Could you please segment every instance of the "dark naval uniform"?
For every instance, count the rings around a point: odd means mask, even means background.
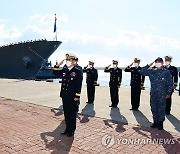
[[[178,71],[176,67],[169,65],[170,66],[165,66],[165,68],[169,70],[172,76],[172,81],[173,79],[174,86],[177,86],[178,80]],[[171,110],[172,98],[171,97],[167,99],[166,100],[166,114],[169,115]],[[173,94],[174,89],[173,88],[172,92]],[[172,94],[170,95],[172,96]]]
[[[117,67],[118,68],[111,68],[105,67],[104,72],[110,72],[110,83],[109,81],[110,93],[111,97],[112,107],[117,107],[117,106],[119,102],[119,88],[121,84],[122,78],[122,71],[121,69]]]
[[[82,80],[83,78],[81,70],[77,67],[74,67],[69,70],[65,65],[62,69],[60,69],[55,66],[53,72],[56,75],[62,75],[62,80],[60,96],[62,99],[63,106],[64,112],[65,121],[66,125],[66,130],[64,131],[68,134],[74,133],[74,132],[76,128],[76,108],[77,104],[74,100],[75,96],[76,98],[80,98],[81,89],[82,85]]]
[[[79,111],[80,100],[78,101],[76,101],[76,112],[80,112]],[[82,77],[83,75],[83,71],[82,67],[77,64],[75,67],[80,70]]]
[[[153,117],[155,123],[159,125],[163,125],[163,121],[165,120],[165,115],[166,99],[166,95],[171,95],[173,86],[172,77],[169,71],[164,68],[163,68],[159,70],[156,68],[149,68],[149,65],[145,65],[147,66],[141,68],[141,74],[145,76],[149,76],[150,81],[151,83],[150,100],[150,104]]]
[[[97,83],[98,76],[98,72],[97,69],[93,68],[95,67],[90,68],[84,67],[83,72],[86,72],[87,74],[86,81],[87,85],[87,89],[88,101],[87,103],[92,104],[94,103],[95,95],[95,86]]]
[[[131,84],[130,82],[131,88],[131,100],[132,110],[138,110],[140,103],[141,85],[142,87],[144,84],[145,76],[141,75],[140,72],[141,68],[140,66],[138,67],[129,67],[129,66],[125,68],[125,72],[131,72]]]

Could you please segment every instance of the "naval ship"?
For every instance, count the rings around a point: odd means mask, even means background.
[[[46,72],[48,72],[51,77],[53,77],[51,73],[52,69],[48,69],[50,64],[48,61],[48,59],[52,54],[59,46],[62,42],[60,41],[48,41],[45,39],[41,39],[43,40],[28,41],[20,42],[12,44],[1,46],[0,47],[0,78],[4,78],[27,79],[35,79],[39,77],[45,78],[49,78],[48,77]]]

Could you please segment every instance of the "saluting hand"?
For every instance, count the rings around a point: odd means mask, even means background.
[[[111,64],[106,67],[108,68],[112,65]]]
[[[130,64],[129,67],[131,67],[132,66],[134,62]]]
[[[153,62],[147,65],[151,66],[155,63]]]
[[[65,60],[64,58],[57,66],[59,66],[63,64]]]

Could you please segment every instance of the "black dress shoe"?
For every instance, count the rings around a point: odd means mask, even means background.
[[[117,108],[117,106],[111,105],[108,106],[110,107]]]
[[[93,104],[93,102],[85,102],[88,104]]]
[[[75,135],[74,134],[73,132],[71,133],[67,133],[67,137],[71,137]]]
[[[66,131],[62,132],[61,131],[61,135],[67,135],[69,133]]]
[[[163,121],[159,121],[157,126],[158,130],[164,130],[163,127]]]
[[[157,128],[158,126],[158,122],[154,120],[153,124],[149,127],[153,128]]]

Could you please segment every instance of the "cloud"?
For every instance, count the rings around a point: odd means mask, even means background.
[[[154,30],[158,27],[150,25],[149,25],[145,25],[141,27],[144,29],[149,30]]]
[[[45,25],[43,24],[48,25],[52,25],[53,22],[54,24],[55,16],[51,14],[43,15],[37,14],[30,17],[31,20],[37,20],[39,23]],[[57,20],[57,22],[61,22],[65,23],[68,22],[68,19],[67,15],[63,14],[62,15],[58,15],[56,16]]]
[[[62,29],[58,34],[58,40],[60,40],[64,43],[58,48],[57,53],[61,55],[62,51],[71,51],[79,55],[83,64],[90,59],[98,62],[96,63],[101,66],[107,63],[111,62],[112,59],[119,59],[125,66],[130,63],[135,56],[142,59],[146,62],[157,57],[158,56],[171,55],[174,57],[178,57],[180,48],[180,40],[172,38],[165,37],[157,35],[147,34],[141,33],[137,31],[118,31],[116,35],[110,38],[93,35],[88,33],[78,33],[74,31]],[[30,22],[22,29],[14,26],[8,30],[6,27],[8,20],[4,19],[0,19],[0,40],[1,44],[8,43],[12,43],[16,41],[22,41],[40,39],[45,38],[49,40],[53,40],[55,33],[53,33],[54,15],[38,15],[38,14],[30,17]],[[68,22],[68,17],[65,15],[57,16],[58,21]],[[180,65],[179,61],[177,61],[176,64]],[[57,58],[55,56],[53,59]]]
[[[24,36],[26,33],[30,34],[28,33],[32,33],[33,36],[29,35],[31,37],[36,37],[34,38],[41,37],[49,39],[52,39],[54,35],[53,30],[53,28],[51,27],[43,28],[39,28],[41,27],[31,25],[27,25],[23,30]],[[27,38],[30,39],[32,38]]]
[[[6,29],[5,24],[1,22],[0,25],[0,43],[1,45],[9,43],[12,41],[15,41],[23,35],[21,31],[16,27],[15,26],[10,28],[11,29]]]
[[[101,67],[103,66],[104,67],[110,64],[112,64],[112,60],[114,59],[119,60],[119,62],[121,66],[125,66],[129,64],[132,60],[132,59],[128,57],[124,58],[115,57],[114,55],[108,56],[101,54],[84,53],[80,52],[82,51],[72,50],[74,49],[70,50],[62,50],[62,49],[57,51],[48,59],[51,60],[53,62],[53,66],[55,64],[56,60],[59,62],[65,58],[65,54],[68,53],[72,53],[76,55],[77,57],[78,55],[79,61],[79,65],[83,66],[87,65],[89,60],[94,61],[96,66],[101,66]]]

